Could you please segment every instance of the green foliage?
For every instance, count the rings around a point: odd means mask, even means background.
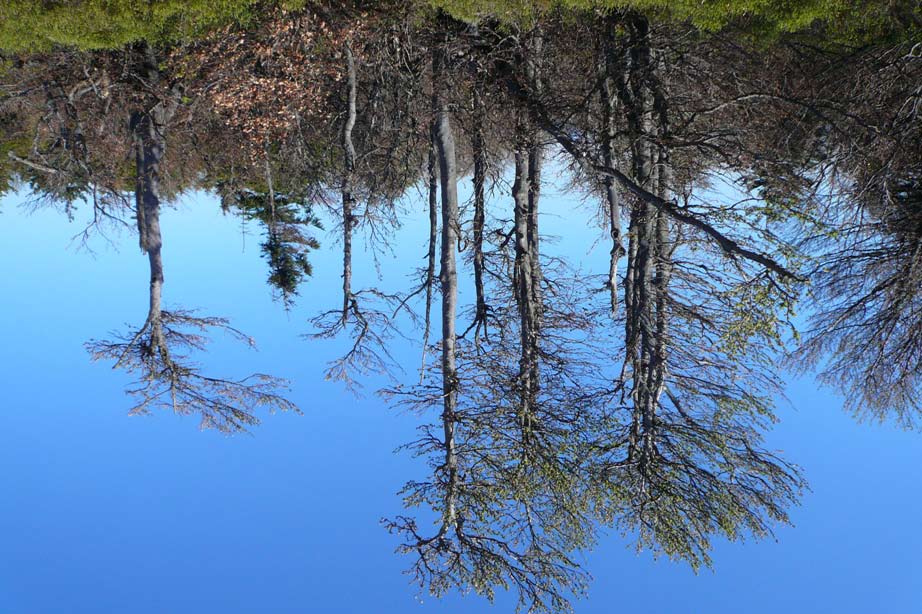
[[[307,232],[311,228],[322,228],[311,206],[295,195],[275,194],[271,200],[268,193],[245,190],[233,195],[233,204],[245,218],[258,221],[266,227],[266,237],[261,246],[261,251],[269,266],[270,271],[268,282],[278,293],[286,307],[290,307],[304,278],[312,275],[312,267],[308,257],[308,252],[319,248],[319,242]]]
[[[0,142],[0,196],[14,190],[17,182],[17,178],[21,178],[21,168],[14,163],[10,158],[10,154],[17,155],[23,155],[28,152],[29,144],[27,139],[21,137],[7,140],[5,137]],[[0,114],[0,122],[4,122],[10,119]]]
[[[421,5],[442,9],[459,19],[472,20],[487,14],[505,21],[528,22],[555,8],[580,11],[597,10],[635,10],[651,17],[690,22],[703,30],[714,31],[731,24],[741,24],[758,35],[770,37],[779,33],[802,31],[818,23],[826,24],[826,35],[836,40],[851,42],[869,41],[899,33],[917,32],[922,21],[914,4],[908,0],[885,2],[878,0],[494,0],[422,0]],[[142,39],[157,44],[172,44],[193,39],[231,23],[246,24],[271,9],[298,10],[311,0],[7,0],[0,4],[0,50],[19,52],[46,51],[59,44],[84,50],[115,49]]]
[[[233,22],[245,23],[269,7],[257,0],[75,0],[66,1],[6,0],[0,4],[0,49],[17,52],[45,51],[57,45],[76,47],[83,50],[114,49],[139,40],[167,44],[195,38],[211,30]],[[271,3],[286,9],[302,8],[307,0],[283,0]]]
[[[731,25],[742,26],[759,37],[772,38],[782,33],[800,32],[819,25],[824,26],[824,36],[840,42],[865,42],[901,34],[908,35],[919,30],[922,21],[917,6],[910,0],[887,2],[880,0],[509,0],[428,0],[430,5],[445,10],[459,19],[471,20],[488,15],[507,21],[528,21],[550,10],[561,9],[582,11],[597,10],[634,10],[652,18],[689,22],[704,31],[716,31]]]
[[[882,2],[878,0],[680,0],[616,0],[610,4],[618,8],[630,8],[646,12],[661,12],[676,19],[689,21],[703,30],[714,31],[736,22],[747,26],[757,33],[770,36],[785,32],[796,32],[805,30],[817,24],[825,24],[829,35],[839,39],[875,38],[896,25],[898,20],[892,8],[896,3]]]

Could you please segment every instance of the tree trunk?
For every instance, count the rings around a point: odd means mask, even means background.
[[[353,195],[356,154],[352,139],[352,134],[356,121],[356,72],[354,58],[351,48],[347,43],[344,51],[347,67],[347,116],[343,130],[342,145],[344,156],[344,164],[342,188],[343,258],[343,294],[342,323],[347,323],[350,304],[352,297],[351,287],[352,271],[352,235],[354,219],[353,207],[355,200]]]
[[[667,358],[669,314],[668,287],[672,272],[672,257],[674,246],[671,241],[669,223],[664,212],[659,210],[656,221],[656,270],[654,284],[656,295],[656,312],[654,360],[652,379],[654,400],[657,404],[664,391],[667,372]],[[669,128],[668,105],[666,97],[655,70],[651,74],[652,102],[659,142],[656,167],[657,195],[665,199],[671,199],[674,181],[668,146]],[[661,70],[663,66],[663,60],[660,56],[655,66]]]
[[[633,409],[628,459],[638,463],[641,494],[646,496],[646,482],[654,451],[655,407],[657,396],[654,391],[653,366],[655,362],[656,334],[654,329],[656,293],[653,284],[655,255],[654,251],[657,240],[657,209],[648,202],[635,204],[631,212],[625,300],[626,310],[626,347],[625,366],[630,365],[631,371]],[[651,136],[654,128],[649,90],[650,55],[647,23],[639,17],[632,21],[632,43],[629,49],[626,74],[611,70],[612,61],[606,69],[606,76],[612,76],[625,116],[630,144],[632,181],[648,189],[657,190]],[[613,154],[606,136],[606,155]],[[608,107],[608,101],[603,101],[603,106]]]
[[[615,47],[612,38],[614,30],[610,28],[605,35],[599,69],[601,76],[602,88],[600,93],[603,116],[603,163],[610,168],[614,168],[616,164],[615,143],[616,130],[615,107],[614,76],[619,69],[615,56]],[[608,283],[611,312],[613,317],[618,313],[618,268],[620,259],[624,254],[621,233],[621,208],[615,178],[606,174],[604,178],[605,197],[607,206],[611,241],[610,260]]]
[[[425,376],[427,350],[429,341],[431,326],[431,311],[434,285],[435,279],[436,253],[438,241],[438,222],[439,210],[438,206],[439,176],[439,157],[436,132],[436,123],[434,119],[430,127],[428,161],[428,201],[429,231],[427,261],[427,267],[424,281],[425,291],[425,308],[423,342],[423,354],[420,375],[421,383]]]
[[[484,287],[484,253],[483,249],[485,218],[485,191],[486,169],[487,164],[485,146],[484,125],[486,121],[486,112],[480,91],[475,86],[474,93],[474,120],[475,124],[472,139],[472,147],[474,159],[474,175],[473,179],[474,189],[473,242],[473,263],[476,300],[474,328],[475,342],[478,342],[481,328],[486,326],[487,310]]]
[[[534,290],[533,244],[530,240],[531,219],[530,200],[529,144],[525,126],[520,122],[518,140],[515,150],[515,177],[512,190],[514,210],[515,253],[513,275],[514,295],[518,309],[520,330],[520,353],[518,381],[520,404],[520,420],[523,427],[523,444],[528,437],[528,427],[531,423],[536,385],[535,381],[537,334],[536,325],[537,313],[536,294]]]
[[[451,124],[448,102],[444,96],[443,68],[447,60],[444,49],[438,49],[435,53],[433,64],[433,106],[435,110],[435,130],[439,161],[442,215],[441,262],[440,280],[442,299],[442,342],[443,420],[445,456],[445,470],[447,474],[447,489],[445,511],[445,522],[453,526],[457,521],[456,505],[458,476],[455,435],[457,420],[456,317],[458,285],[455,253],[458,245],[458,204],[455,142]]]
[[[162,305],[161,301],[164,278],[162,256],[162,238],[160,226],[160,166],[166,148],[165,130],[178,105],[178,100],[174,96],[164,100],[158,100],[149,110],[132,112],[130,124],[135,147],[136,171],[136,212],[141,250],[148,255],[150,271],[150,286],[148,323],[151,327],[153,343],[160,348],[164,347],[162,335],[161,320]],[[152,87],[158,87],[160,75],[157,66],[157,59],[152,49],[146,43],[142,50],[144,55],[140,68],[141,77]]]
[[[543,314],[542,285],[543,275],[539,256],[540,252],[538,214],[544,153],[543,132],[538,126],[531,126],[528,132],[528,197],[527,226],[528,254],[530,259],[531,289],[533,305],[535,348],[541,319]],[[527,78],[533,91],[540,97],[544,90],[541,58],[543,53],[543,35],[540,30],[535,30],[531,39],[526,60]]]

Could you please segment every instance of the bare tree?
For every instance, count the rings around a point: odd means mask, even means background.
[[[149,308],[144,324],[135,332],[120,336],[114,341],[90,341],[87,347],[94,359],[115,359],[114,368],[124,368],[139,375],[138,384],[128,392],[140,398],[132,413],[145,413],[156,407],[167,407],[180,414],[200,414],[202,428],[214,428],[231,434],[259,422],[252,411],[259,407],[297,411],[296,406],[275,391],[284,381],[259,373],[242,380],[206,377],[189,360],[186,350],[203,350],[207,340],[203,333],[212,328],[226,331],[252,345],[252,340],[229,326],[225,319],[197,317],[187,311],[165,311],[162,306],[163,271],[160,221],[160,166],[166,146],[167,129],[179,103],[179,93],[175,86],[163,94],[157,56],[151,46],[143,45],[138,78],[150,92],[151,107],[132,113],[131,128],[135,141],[137,180],[135,192],[137,205],[136,210],[141,249],[148,257],[150,269]]]
[[[801,371],[821,365],[819,379],[843,391],[846,409],[860,417],[882,421],[891,419],[905,427],[919,427],[922,354],[920,271],[922,264],[922,167],[919,162],[922,121],[919,84],[922,62],[912,41],[857,50],[846,58],[808,51],[810,86],[789,92],[784,103],[807,109],[816,135],[811,161],[818,169],[812,177],[826,197],[819,227],[804,244],[816,260],[810,304],[813,311],[803,345],[793,354],[790,365]]]

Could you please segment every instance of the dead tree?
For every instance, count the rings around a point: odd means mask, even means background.
[[[87,347],[94,359],[114,359],[114,368],[122,368],[138,374],[139,380],[129,393],[141,398],[131,413],[146,413],[157,407],[169,408],[179,414],[200,414],[202,428],[214,428],[227,433],[241,431],[259,422],[253,411],[258,407],[297,411],[296,406],[276,392],[284,381],[262,374],[256,374],[241,380],[208,377],[200,373],[198,368],[189,363],[187,351],[204,349],[208,339],[204,333],[209,329],[223,330],[252,345],[252,340],[231,327],[221,318],[198,317],[187,311],[165,311],[162,306],[162,291],[164,280],[162,257],[160,167],[166,147],[166,135],[170,121],[179,104],[178,88],[164,89],[154,50],[145,43],[142,47],[138,78],[147,90],[150,107],[132,113],[131,130],[135,141],[137,182],[135,190],[140,248],[148,255],[150,274],[148,314],[143,325],[135,332],[120,336],[115,341],[90,341]]]
[[[345,331],[350,335],[350,344],[344,354],[331,362],[325,374],[327,379],[342,382],[354,392],[359,388],[359,376],[375,373],[390,374],[400,368],[388,349],[388,343],[395,331],[393,311],[400,311],[407,302],[396,295],[386,293],[373,287],[355,291],[352,286],[353,268],[353,236],[360,218],[356,212],[357,172],[358,156],[353,134],[360,117],[358,106],[358,77],[356,57],[351,42],[344,45],[343,56],[345,60],[345,111],[341,134],[342,165],[340,184],[342,231],[342,305],[340,309],[325,311],[310,320],[317,331],[306,336],[313,338],[333,338]],[[366,201],[364,220],[374,226],[375,222],[369,212],[371,205]],[[372,186],[366,190],[369,201],[374,198],[376,188]]]
[[[351,283],[352,277],[352,238],[354,219],[353,207],[355,203],[354,188],[354,181],[356,158],[356,153],[352,137],[353,130],[356,122],[357,108],[356,100],[357,96],[356,73],[354,56],[350,45],[346,44],[344,48],[344,55],[346,59],[347,114],[342,133],[343,167],[342,190],[343,258],[343,297],[342,318],[344,325],[348,319],[351,302],[353,300]]]

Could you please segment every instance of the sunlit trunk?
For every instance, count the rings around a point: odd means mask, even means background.
[[[343,259],[343,296],[342,319],[344,324],[348,319],[349,308],[352,297],[351,287],[352,273],[352,236],[354,220],[354,181],[356,154],[352,139],[352,135],[356,120],[356,73],[354,57],[351,48],[346,44],[344,54],[346,59],[347,77],[347,114],[345,124],[343,128],[342,145],[344,161],[342,188]]]
[[[602,113],[603,149],[603,162],[607,168],[614,168],[617,163],[615,148],[616,130],[614,76],[619,68],[619,64],[614,57],[616,52],[614,43],[611,39],[613,32],[613,28],[606,33],[604,42],[600,51],[599,70],[602,86],[600,93]],[[604,186],[611,242],[608,283],[611,312],[613,317],[618,312],[618,272],[619,262],[624,253],[621,232],[621,206],[615,178],[607,174],[604,178]]]
[[[443,48],[435,52],[433,65],[434,81],[433,105],[435,112],[435,133],[438,152],[441,195],[442,232],[441,237],[441,266],[440,277],[442,301],[442,342],[443,422],[445,457],[445,468],[448,486],[446,495],[445,520],[450,526],[457,522],[456,509],[458,474],[455,434],[457,423],[456,317],[458,285],[455,253],[458,245],[458,204],[455,142],[451,122],[448,102],[444,95],[444,64],[447,60]]]
[[[425,373],[427,349],[430,337],[432,301],[435,279],[436,256],[438,241],[438,225],[439,209],[438,205],[439,177],[439,156],[436,138],[436,125],[433,120],[429,133],[429,146],[427,172],[428,176],[428,206],[429,230],[427,260],[427,265],[424,282],[425,292],[425,307],[423,341],[423,355],[420,376],[422,382]]]

